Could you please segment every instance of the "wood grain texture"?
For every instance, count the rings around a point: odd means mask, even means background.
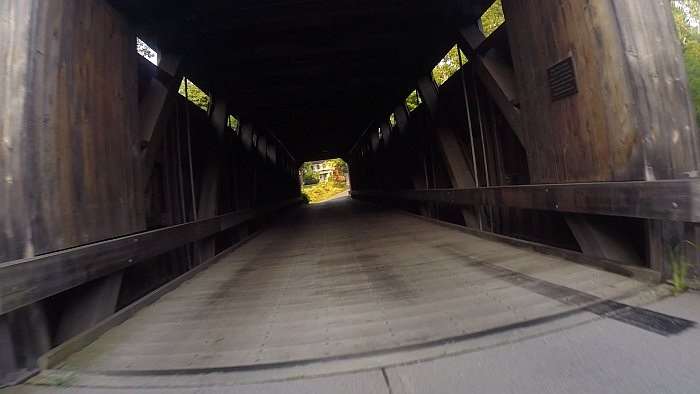
[[[277,203],[257,210],[243,210],[195,222],[187,223],[99,242],[45,255],[0,264],[0,315],[99,278],[133,265],[148,258],[160,255],[191,242],[211,236],[261,216],[268,215],[281,208],[300,201],[296,199]]]
[[[617,21],[618,31],[623,47],[632,97],[635,104],[633,108],[636,112],[635,125],[643,137],[645,154],[646,180],[697,177],[700,163],[700,145],[694,109],[689,92],[688,80],[680,43],[678,39],[670,2],[658,0],[649,1],[621,0],[611,1]]]
[[[607,0],[597,1],[573,0],[505,0],[504,4],[512,55],[518,81],[523,118],[523,135],[533,183],[550,183],[596,181],[650,180],[696,176],[698,144],[693,131],[692,108],[689,104],[686,79],[669,5],[667,1]],[[546,69],[569,56],[574,60],[580,93],[563,100],[551,102]]]
[[[496,206],[551,211],[600,215],[621,216],[648,219],[656,219],[700,223],[700,180],[678,180],[673,181],[597,183],[509,186],[460,189],[404,190],[399,191],[355,190],[351,192],[353,196],[386,199],[393,199],[430,202],[460,206]]]
[[[232,251],[243,245],[260,233],[254,233],[241,239],[242,240],[215,256],[149,293],[143,297],[112,315],[107,317],[88,329],[71,338],[67,341],[45,353],[39,358],[38,362],[40,369],[48,369],[56,366],[71,354],[80,350],[94,341],[110,329],[126,321],[141,309],[155,302],[161,297],[176,288],[184,282],[190,279]],[[2,330],[2,321],[0,316],[0,330]]]
[[[7,0],[0,4],[0,72],[0,109],[3,113],[0,130],[0,168],[2,172],[0,191],[0,211],[4,213],[0,234],[0,262],[27,257],[143,230],[144,223],[136,153],[133,148],[138,128],[137,89],[137,58],[134,33],[124,20],[102,0]]]

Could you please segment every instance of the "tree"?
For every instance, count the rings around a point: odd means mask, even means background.
[[[199,107],[206,111],[208,111],[210,101],[209,96],[193,83],[191,81],[187,81],[187,92],[185,86],[186,80],[184,78],[179,89],[179,93],[184,97],[188,97],[190,101]]]
[[[440,87],[443,84],[455,73],[460,69],[460,54],[461,56],[461,64],[465,64],[467,59],[464,53],[460,53],[456,44],[435,67],[432,74],[435,81]],[[484,14],[481,19],[482,29],[486,36],[490,35],[501,25],[505,22],[501,0],[496,0]]]
[[[347,163],[343,160],[338,158],[339,159],[333,159],[329,161],[333,170],[333,175],[332,173],[333,181],[337,184],[341,184],[346,182],[346,174],[349,172]]]
[[[312,163],[306,161],[301,168],[303,184],[306,185],[310,185],[319,183],[320,179],[318,174],[313,171]]]
[[[700,3],[696,0],[670,0],[673,7],[673,13],[682,47],[683,47],[684,53],[687,49],[694,41],[697,42],[699,33],[698,28],[698,23],[700,23]]]
[[[408,108],[409,112],[410,112],[416,109],[420,104],[421,103],[419,95],[416,89],[410,93],[406,100],[406,104]]]
[[[485,35],[488,36],[492,34],[497,28],[505,22],[505,19],[501,0],[496,0],[488,10],[484,14],[481,19],[482,29]]]
[[[698,122],[700,123],[700,17],[700,2],[697,0],[670,0],[673,8],[673,13],[677,28],[680,41],[684,56],[688,74],[690,92],[694,102]]]
[[[460,69],[460,54],[462,64],[466,63],[466,56],[462,53],[460,53],[457,45],[455,45],[435,67],[433,70],[433,77],[436,83],[440,86],[446,82],[450,77]]]

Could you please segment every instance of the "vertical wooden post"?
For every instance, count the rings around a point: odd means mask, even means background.
[[[697,133],[694,111],[690,98],[685,67],[669,1],[603,0],[594,2],[549,0],[533,1],[503,0],[512,57],[517,81],[523,141],[527,151],[531,180],[535,183],[592,182],[694,178],[700,176],[700,139]],[[667,276],[669,252],[679,243],[694,236],[684,223],[658,222],[647,223],[648,265]],[[610,255],[616,248],[605,247],[603,251],[598,240],[609,237],[589,221],[569,217],[570,227],[586,253]],[[573,75],[579,88],[574,95],[556,99],[552,96],[548,70],[567,58],[575,65]]]
[[[74,290],[74,293],[67,305],[60,318],[55,338],[55,343],[61,343],[86,330],[113,314],[116,309],[122,282],[123,272],[118,272],[85,285],[80,288]]]
[[[435,130],[435,134],[447,168],[453,188],[476,188],[475,177],[466,159],[460,144],[452,129],[440,127]],[[466,226],[474,228],[480,228],[480,221],[478,215],[475,211],[479,212],[478,207],[462,209],[462,213]]]
[[[201,188],[198,209],[198,219],[206,219],[218,215],[219,193],[219,182],[221,174],[221,159],[219,145],[226,127],[228,114],[226,103],[222,100],[218,100],[215,96],[213,103],[211,114],[211,123],[214,128],[216,141],[213,147],[214,151],[207,155]],[[200,262],[209,259],[215,255],[215,246],[214,237],[200,241],[199,250]]]
[[[0,167],[4,171],[0,181],[0,262],[28,257],[145,230],[141,160],[136,147],[139,141],[138,76],[138,55],[135,50],[136,36],[126,20],[103,0],[8,0],[0,2],[0,37],[0,108]],[[11,341],[13,346],[1,350],[4,368],[33,368],[37,357],[51,346],[50,326],[41,302],[0,317],[1,341]],[[61,319],[68,322],[73,312],[68,312]],[[82,310],[76,305],[76,315]]]
[[[18,364],[16,358],[16,351],[14,342],[12,336],[9,318],[6,314],[5,315],[0,316],[0,383],[13,380],[9,375],[18,370]]]

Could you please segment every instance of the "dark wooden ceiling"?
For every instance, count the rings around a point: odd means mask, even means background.
[[[483,11],[488,0],[137,0],[111,0],[112,4],[132,21],[146,41],[163,51],[186,54],[186,74],[199,86],[227,99],[236,116],[276,135],[298,161],[343,156],[373,120],[386,115],[414,89],[417,78],[430,70],[456,41],[456,27],[474,21]]]

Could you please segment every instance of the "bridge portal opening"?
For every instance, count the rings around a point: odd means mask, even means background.
[[[349,196],[350,184],[350,174],[349,167],[345,161],[339,158],[334,159],[310,161],[303,164],[300,169],[301,187],[302,198],[310,203],[318,203]]]

